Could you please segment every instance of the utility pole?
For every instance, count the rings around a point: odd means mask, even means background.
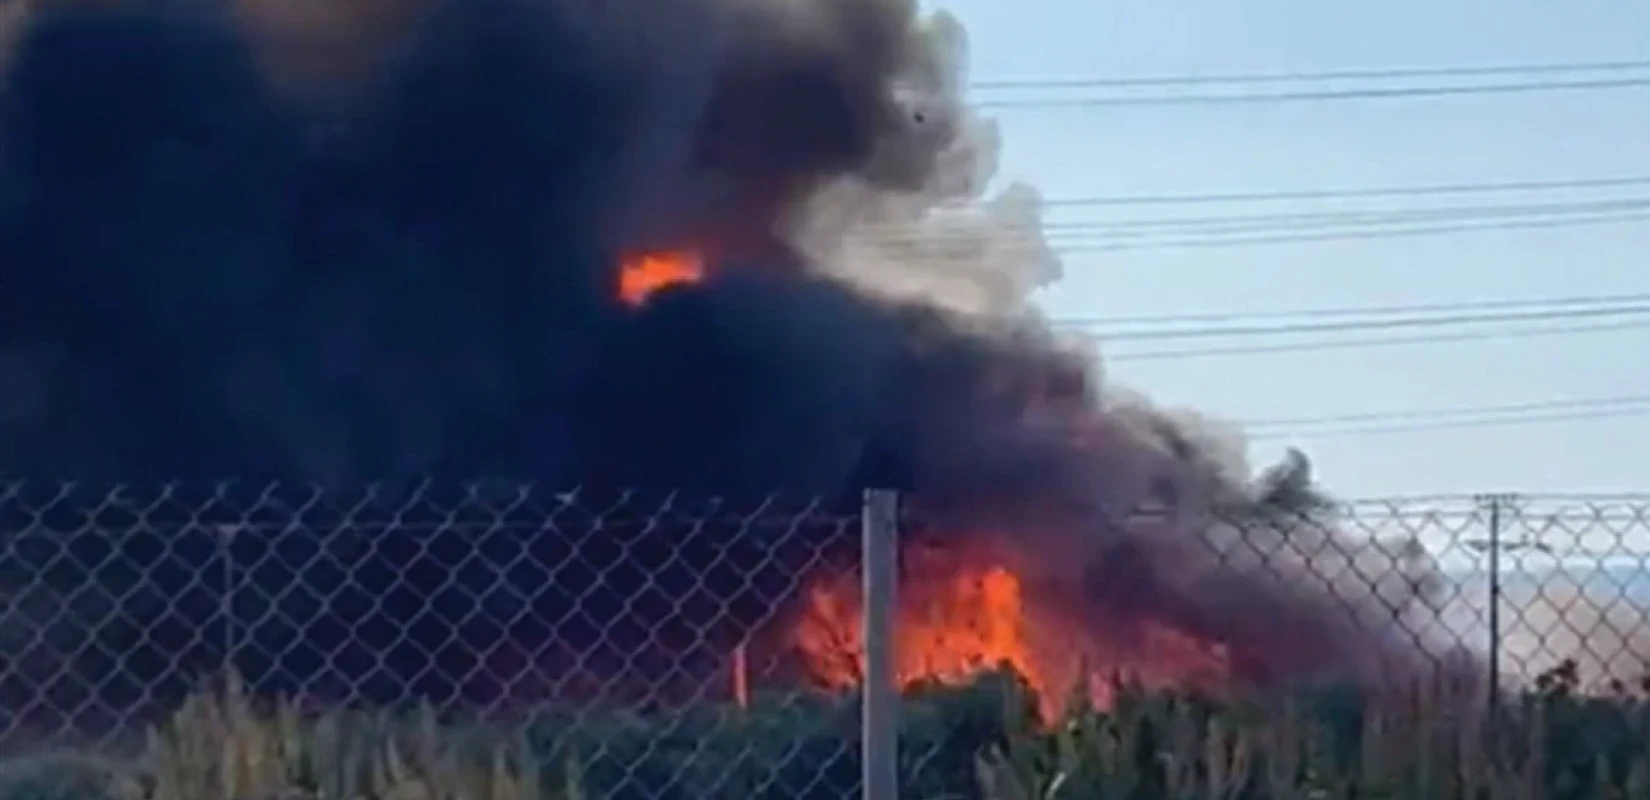
[[[1487,555],[1488,612],[1488,671],[1490,700],[1493,706],[1498,700],[1502,637],[1501,612],[1503,585],[1500,559],[1502,552],[1529,549],[1551,554],[1553,549],[1544,542],[1530,538],[1509,542],[1503,536],[1504,512],[1517,506],[1518,496],[1513,494],[1487,494],[1476,497],[1480,508],[1487,512],[1487,538],[1465,540],[1464,545]]]

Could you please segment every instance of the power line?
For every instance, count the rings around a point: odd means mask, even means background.
[[[1338,101],[1368,99],[1432,98],[1451,96],[1514,94],[1545,92],[1594,91],[1650,87],[1650,76],[1629,78],[1605,78],[1590,80],[1399,87],[1236,94],[1200,94],[986,100],[976,103],[978,107],[993,109],[1068,108],[1095,107],[1208,105]]]
[[[1600,178],[1536,181],[1453,183],[1342,189],[1139,195],[1099,196],[1056,198],[1043,201],[1045,207],[1198,204],[1241,203],[1446,195],[1532,192],[1650,186],[1650,175]]]
[[[1384,422],[1471,415],[1510,414],[1583,410],[1628,405],[1650,405],[1650,395],[1628,395],[1602,398],[1586,398],[1529,402],[1513,404],[1402,411],[1396,411],[1305,417],[1252,420],[1245,423],[1245,428],[1297,427],[1369,422]]]
[[[1200,323],[1250,319],[1288,319],[1348,316],[1365,316],[1445,312],[1454,313],[1463,311],[1524,309],[1560,306],[1590,306],[1637,303],[1650,303],[1650,292],[1596,295],[1579,295],[1526,299],[1508,299],[1380,305],[1346,306],[1285,310],[1101,317],[1063,317],[1050,320],[1056,327],[1154,323]]]
[[[1049,222],[1040,227],[1045,232],[1070,235],[1117,235],[1159,231],[1177,233],[1188,228],[1202,228],[1221,233],[1310,228],[1526,217],[1559,217],[1576,214],[1592,214],[1650,209],[1650,196],[1618,199],[1516,204],[1477,204],[1411,208],[1341,211],[1165,217],[1103,221]]]
[[[1313,341],[1267,345],[1176,349],[1114,353],[1103,356],[1104,363],[1186,359],[1210,357],[1259,355],[1413,345],[1424,345],[1557,335],[1609,332],[1650,329],[1650,320],[1632,322],[1604,323],[1591,325],[1559,326],[1491,331],[1467,332],[1398,337],[1374,337],[1358,339]]]
[[[1165,217],[1141,220],[1054,222],[1037,229],[1049,235],[1043,242],[1053,249],[1069,252],[1239,246],[1438,235],[1506,230],[1537,229],[1636,222],[1650,218],[1650,197],[1540,204],[1489,204],[1344,212]],[[919,244],[932,239],[931,235],[899,226],[869,226],[866,231],[887,231],[883,240],[891,244]]]
[[[1008,79],[972,82],[971,88],[984,91],[1060,88],[1109,88],[1183,86],[1241,83],[1285,83],[1351,80],[1377,80],[1462,77],[1485,77],[1515,75],[1631,71],[1650,69],[1650,60],[1628,60],[1624,61],[1549,63],[1519,65],[1362,69],[1303,72],[1238,73],[1203,75],[1164,75],[1115,78]]]
[[[1055,250],[1068,253],[1101,252],[1114,252],[1134,250],[1217,247],[1232,247],[1416,237],[1502,231],[1549,229],[1596,225],[1635,224],[1650,220],[1650,211],[1551,219],[1515,220],[1490,223],[1355,229],[1338,232],[1268,235],[1262,236],[1196,236],[1140,242],[1050,244]]]
[[[1650,414],[1650,406],[1639,408],[1630,408],[1572,413],[1560,413],[1458,421],[1436,424],[1396,425],[1324,430],[1301,433],[1263,433],[1247,437],[1251,441],[1266,441],[1295,438],[1299,436],[1323,437],[1336,436],[1384,435],[1419,432],[1537,424],[1591,421],[1636,417]]]
[[[1625,502],[1629,503],[1650,502],[1650,492],[1629,491],[1625,492],[1551,492],[1539,491],[1496,492],[1517,497],[1520,501],[1517,508],[1523,508],[1532,503],[1565,502],[1596,503]],[[1468,513],[1483,513],[1479,499],[1483,493],[1446,493],[1441,494],[1412,494],[1369,496],[1347,499],[1343,503],[1360,505],[1409,506],[1444,504],[1472,504]]]
[[[1251,325],[1217,326],[1158,330],[1128,330],[1108,333],[1092,332],[1092,337],[1103,342],[1140,340],[1311,334],[1349,331],[1420,328],[1505,322],[1540,321],[1641,314],[1650,313],[1650,305],[1618,306],[1546,310],[1474,315],[1464,314],[1390,319],[1354,320],[1276,325]]]
[[[1516,493],[1522,502],[1555,502],[1560,501],[1586,503],[1590,504],[1616,502],[1641,503],[1650,503],[1650,492],[1542,492],[1522,492]]]
[[[1462,204],[1426,207],[1278,213],[1156,217],[1016,223],[999,226],[1000,231],[1040,232],[1073,244],[1085,244],[1081,237],[1135,237],[1152,234],[1224,234],[1265,233],[1271,231],[1296,232],[1325,229],[1468,221],[1544,219],[1562,220],[1572,216],[1650,210],[1650,195],[1611,199],[1537,203]],[[880,234],[886,242],[920,243],[931,239],[933,235],[905,224],[872,223],[859,230]]]

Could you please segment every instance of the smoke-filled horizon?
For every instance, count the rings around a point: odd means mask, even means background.
[[[607,489],[661,489],[743,498],[777,490],[845,497],[868,485],[903,489],[939,531],[993,532],[1028,584],[1051,587],[1092,627],[1140,615],[1230,647],[1242,677],[1258,681],[1427,674],[1444,646],[1409,633],[1434,584],[1424,553],[1338,534],[1303,459],[1257,478],[1244,460],[1242,434],[1105,383],[1095,356],[1041,326],[1029,294],[1060,271],[1038,230],[1037,193],[1019,186],[990,197],[997,131],[965,102],[966,41],[954,19],[921,17],[907,0],[629,0],[384,0],[366,5],[38,0],[8,25],[0,149],[0,472],[38,481],[283,480],[344,485],[383,479],[505,477]],[[709,275],[633,307],[618,298],[619,263],[628,252],[687,248],[707,256]]]

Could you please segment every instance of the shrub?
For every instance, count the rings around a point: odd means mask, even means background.
[[[1078,711],[1044,734],[1016,738],[1008,747],[991,750],[978,762],[984,792],[989,799],[1100,798],[1107,800],[1292,800],[1296,798],[1382,800],[1599,800],[1650,797],[1650,705],[1626,697],[1583,697],[1556,685],[1516,697],[1494,710],[1428,696],[1368,698],[1348,691],[1321,692],[1262,705],[1258,702],[1213,703],[1186,696],[1125,691],[1110,712]]]
[[[1035,699],[1015,675],[999,671],[965,686],[923,685],[908,693],[901,723],[900,790],[908,800],[1499,800],[1612,800],[1650,797],[1650,703],[1627,696],[1587,697],[1558,680],[1489,712],[1423,697],[1372,699],[1344,689],[1231,701],[1118,687],[1114,706],[1104,712],[1074,701],[1073,712],[1049,725],[1038,724]],[[289,704],[260,702],[232,681],[218,691],[196,695],[150,736],[144,754],[127,764],[62,753],[0,764],[0,800],[521,800],[767,800],[834,800],[857,793],[860,767],[857,697],[805,692],[761,695],[747,708],[707,705],[676,714],[642,714],[623,709],[544,707],[509,727],[437,716],[426,710],[393,713],[344,710],[310,715]]]

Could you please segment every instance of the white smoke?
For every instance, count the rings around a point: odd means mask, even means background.
[[[966,33],[958,20],[943,12],[930,15],[915,30],[914,56],[898,83],[898,99],[922,125],[914,128],[925,133],[883,140],[882,157],[901,162],[932,159],[934,167],[922,188],[911,192],[885,192],[854,176],[830,181],[809,198],[790,222],[789,239],[815,263],[869,291],[897,299],[917,299],[965,314],[998,317],[1025,312],[1032,292],[1062,277],[1061,264],[1042,234],[1040,195],[1032,187],[1016,183],[991,194],[1002,143],[997,125],[967,104],[968,66]],[[908,150],[930,148],[924,159],[913,159]]]

